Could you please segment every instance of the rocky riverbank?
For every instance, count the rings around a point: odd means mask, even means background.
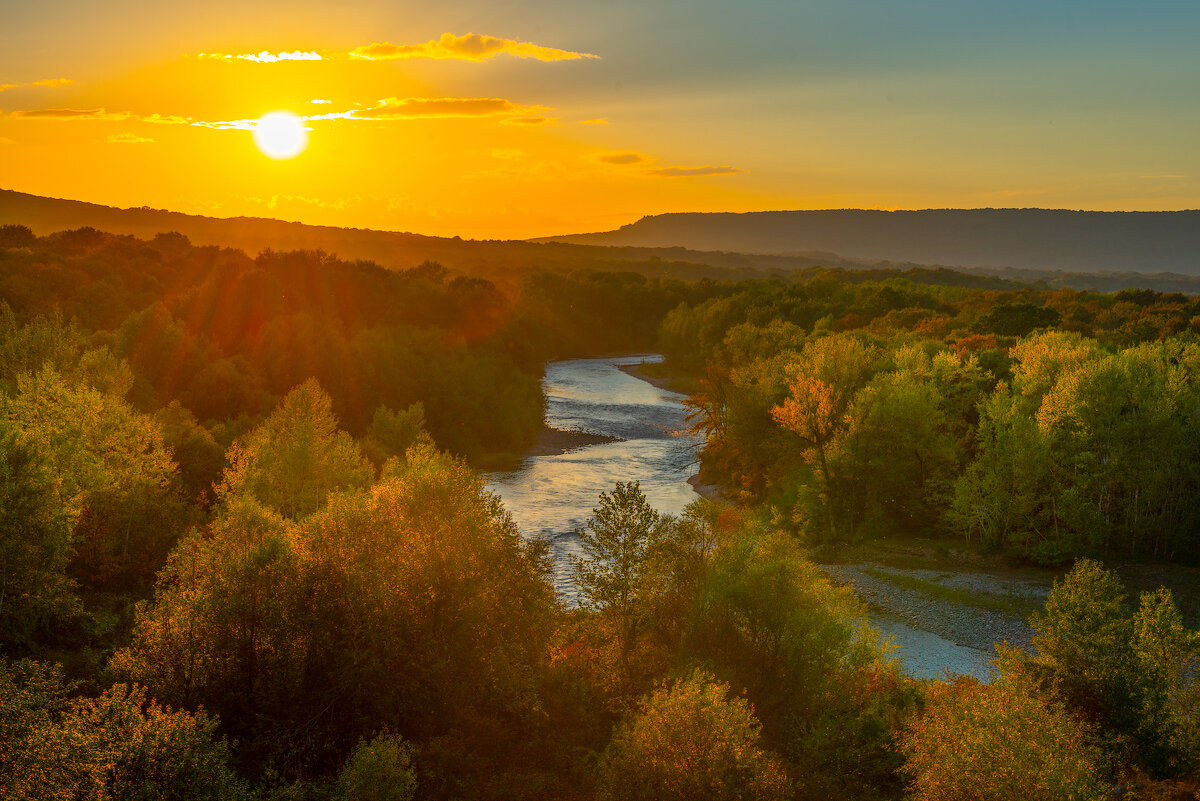
[[[1005,642],[1029,649],[1033,633],[1026,618],[1028,610],[1042,605],[1051,587],[1046,582],[979,572],[956,572],[888,567],[872,562],[820,565],[821,569],[837,583],[849,586],[870,607],[897,616],[912,627],[935,634],[958,645],[988,652],[992,652],[994,643]]]

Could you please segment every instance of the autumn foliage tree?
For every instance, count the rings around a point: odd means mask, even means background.
[[[1101,797],[1110,789],[1101,777],[1102,755],[1089,742],[1088,729],[1055,703],[1045,701],[1015,685],[1003,682],[986,685],[968,677],[959,677],[946,684],[934,685],[923,711],[909,722],[900,740],[900,749],[906,760],[903,769],[909,780],[913,801],[956,801],[967,798],[983,801],[1002,801],[1018,798],[1034,801],[1090,801]]]
[[[691,801],[701,799],[724,801],[770,801],[789,798],[790,783],[779,759],[760,745],[760,726],[745,698],[730,697],[728,685],[717,683],[711,676],[697,670],[684,680],[654,690],[633,716],[618,728],[599,765],[599,798],[614,801]]]
[[[797,360],[787,369],[790,380],[788,398],[770,411],[775,420],[798,437],[807,459],[814,465],[822,493],[828,498],[836,494],[836,477],[832,474],[829,461],[829,452],[832,439],[843,429],[845,414],[856,393],[868,377],[876,354],[858,338],[850,335],[832,335],[807,342]],[[826,526],[831,536],[837,534],[837,527],[833,515],[826,514]]]

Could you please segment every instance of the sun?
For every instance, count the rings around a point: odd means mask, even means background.
[[[257,120],[252,130],[254,141],[259,150],[265,155],[273,159],[290,159],[300,154],[306,148],[308,139],[307,128],[303,120],[290,112],[282,111],[274,111],[266,114]]]

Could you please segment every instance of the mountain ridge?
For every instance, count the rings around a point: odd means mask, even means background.
[[[539,238],[533,241],[615,246],[678,247],[769,255],[830,252],[850,260],[889,260],[968,267],[1074,271],[1200,274],[1200,210],[1160,211],[1098,211],[1055,209],[986,208],[982,209],[932,209],[895,211],[844,209],[750,212],[684,212],[650,215],[612,231]]]
[[[864,271],[888,270],[898,274],[911,270],[927,273],[948,270],[976,276],[978,286],[986,285],[985,276],[1006,282],[1109,291],[1133,286],[1200,294],[1200,268],[1189,274],[1172,270],[1110,271],[967,266],[948,261],[915,261],[891,255],[867,259],[853,259],[824,247],[777,253],[748,253],[725,248],[702,250],[676,245],[641,245],[603,242],[612,232],[523,240],[470,240],[373,229],[324,226],[259,217],[220,218],[142,207],[124,209],[81,201],[51,198],[0,188],[0,224],[25,224],[41,235],[88,226],[105,231],[148,239],[161,232],[175,231],[185,234],[194,244],[238,248],[252,255],[264,250],[323,250],[344,259],[373,261],[387,268],[406,269],[429,259],[464,274],[480,276],[512,287],[527,270],[585,269],[637,272],[648,277],[725,280],[782,276],[816,268]],[[676,215],[655,215],[617,229],[629,231],[649,219],[678,216],[709,216],[683,213]],[[711,215],[738,218],[738,213],[716,212]]]

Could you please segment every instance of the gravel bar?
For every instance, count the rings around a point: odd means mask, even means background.
[[[864,568],[871,568],[891,574],[902,575],[967,591],[1013,596],[1041,604],[1050,587],[1037,582],[1013,579],[991,574],[970,572],[954,573],[943,571],[895,568],[869,562],[856,564],[819,566],[835,583],[847,585],[870,607],[885,611],[902,619],[912,627],[935,634],[955,644],[991,653],[994,643],[1003,642],[1029,649],[1033,633],[1027,621],[1018,615],[996,609],[959,603],[906,587],[868,573]]]

